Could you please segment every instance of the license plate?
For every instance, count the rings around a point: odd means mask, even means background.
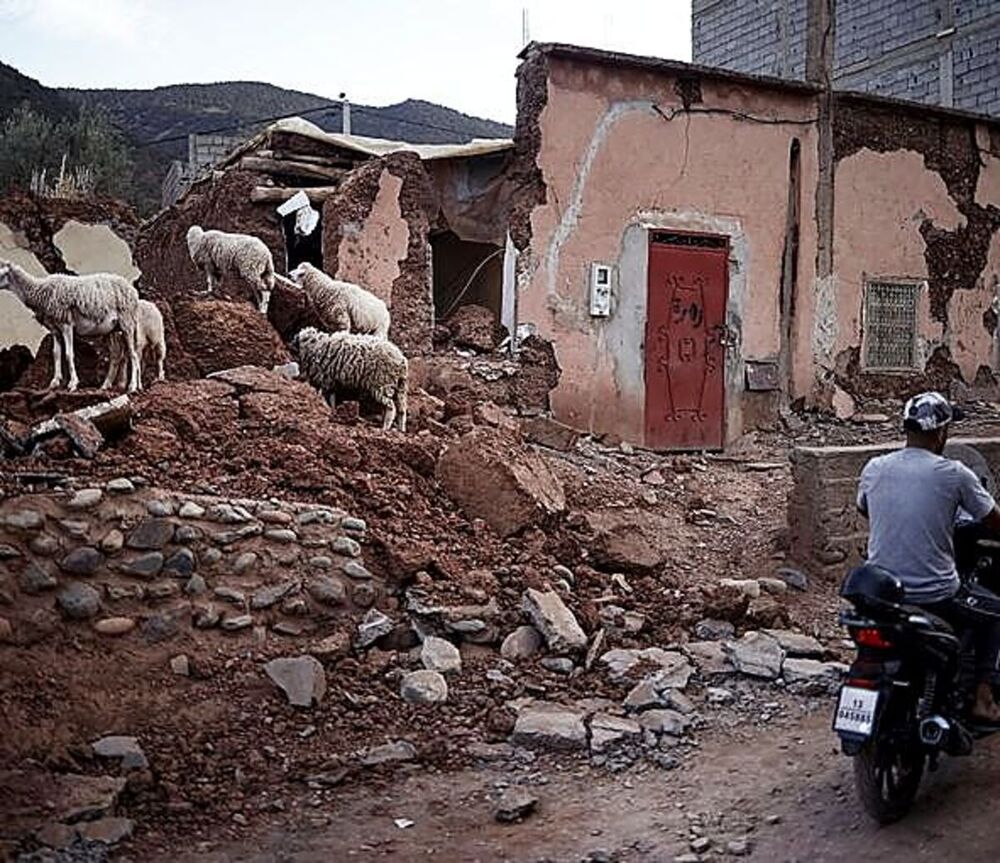
[[[840,693],[834,724],[834,731],[870,736],[873,728],[877,703],[879,695],[878,691],[849,686],[842,686]]]

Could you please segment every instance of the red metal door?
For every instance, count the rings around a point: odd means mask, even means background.
[[[728,267],[728,242],[720,237],[653,232],[650,239],[648,297],[645,349],[646,394],[645,409],[646,446],[656,449],[722,449],[724,438],[725,324]]]

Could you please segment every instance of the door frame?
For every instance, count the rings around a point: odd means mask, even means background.
[[[647,335],[649,324],[649,299],[652,250],[655,244],[678,248],[699,248],[698,244],[656,242],[656,235],[668,235],[710,241],[705,247],[720,251],[724,258],[723,295],[723,327],[726,334],[722,343],[722,402],[720,408],[721,434],[721,445],[717,448],[677,446],[664,451],[683,452],[720,451],[724,449],[728,440],[729,423],[728,418],[730,379],[728,369],[728,352],[731,346],[729,335],[730,296],[730,257],[732,253],[732,236],[726,233],[681,229],[665,226],[647,226],[646,277],[644,288],[646,295],[646,319],[643,326],[642,358],[644,398],[648,398],[648,383],[646,379],[647,359]],[[648,425],[644,414],[643,426],[644,444],[651,446],[646,436]]]

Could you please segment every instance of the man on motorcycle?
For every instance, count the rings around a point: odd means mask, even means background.
[[[977,685],[973,716],[980,721],[1000,724],[1000,707],[995,700],[993,686],[1000,683],[1000,624],[964,604],[965,591],[956,570],[953,532],[959,508],[991,532],[1000,535],[1000,510],[975,473],[959,461],[942,457],[951,421],[961,418],[961,412],[937,392],[926,392],[909,399],[902,414],[907,445],[902,449],[870,460],[862,471],[857,502],[859,511],[869,519],[868,562],[892,572],[903,583],[907,602],[918,605],[948,621],[959,632],[969,632],[975,643]]]

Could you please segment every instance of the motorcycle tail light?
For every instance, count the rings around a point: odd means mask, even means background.
[[[875,627],[865,627],[851,630],[852,639],[860,646],[878,649],[888,649],[894,646],[891,641],[888,640],[880,629]]]
[[[873,690],[879,689],[880,685],[879,681],[865,678],[852,678],[845,679],[845,684],[852,687]]]

